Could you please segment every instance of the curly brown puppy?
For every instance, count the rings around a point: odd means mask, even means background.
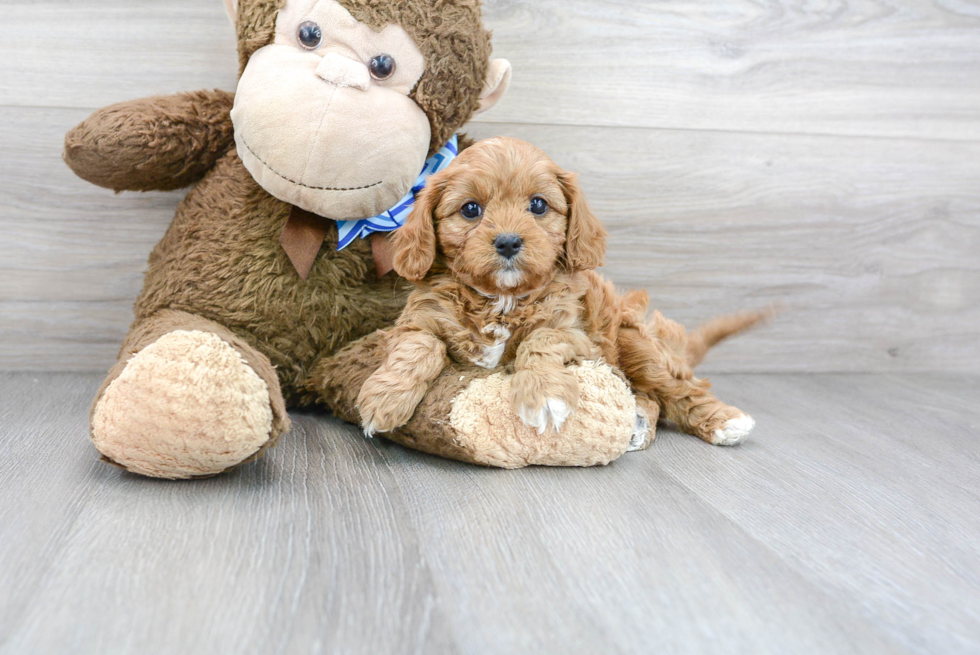
[[[657,313],[647,321],[649,298],[642,290],[618,294],[611,283],[593,271],[604,262],[606,232],[597,218],[590,212],[574,174],[565,172],[534,146],[516,139],[494,138],[469,147],[448,169],[430,179],[406,225],[393,234],[394,267],[399,274],[417,284],[397,325],[388,332],[388,359],[364,384],[357,400],[365,433],[389,432],[406,423],[449,357],[486,368],[513,367],[511,393],[514,410],[526,424],[542,432],[552,425],[557,431],[576,407],[579,396],[576,378],[565,368],[570,364],[602,358],[620,369],[631,383],[642,416],[637,425],[653,427],[660,416],[714,445],[733,445],[743,440],[755,425],[751,417],[711,395],[708,382],[694,377],[693,367],[713,344],[763,319],[761,312],[717,319],[692,334]],[[636,449],[649,445],[651,430],[637,429]]]

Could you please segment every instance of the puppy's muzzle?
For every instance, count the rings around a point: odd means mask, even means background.
[[[494,245],[499,255],[508,260],[516,256],[521,250],[523,246],[523,242],[520,236],[516,234],[508,233],[510,234],[502,234],[497,236],[494,241]]]

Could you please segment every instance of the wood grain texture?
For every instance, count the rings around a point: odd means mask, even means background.
[[[0,25],[0,106],[48,107],[93,109],[112,103],[145,96],[206,88],[236,88],[237,60],[234,32],[220,1],[179,0],[163,3],[110,1],[72,2],[3,2],[4,19]]]
[[[766,132],[871,135],[980,140],[980,8],[967,0],[853,0],[823,3],[735,0],[707,5],[603,0],[487,0],[486,21],[495,31],[495,51],[516,63],[513,92],[486,121],[519,123],[626,126]],[[8,2],[0,29],[0,105],[92,108],[134,97],[205,87],[234,88],[236,74],[232,31],[218,0],[179,0],[168,2]],[[71,58],[63,58],[52,44],[70,44]]]
[[[511,0],[489,3],[488,19],[495,30],[495,52],[520,63],[514,82],[514,95],[489,120],[496,121],[791,133],[896,136],[980,140],[980,8],[973,2],[954,0],[843,0],[836,2],[804,2],[733,0],[712,3],[634,2],[627,0],[551,0],[524,2]]]
[[[538,143],[568,168],[579,171],[593,205],[612,233],[607,274],[622,286],[648,288],[657,307],[682,322],[695,323],[717,313],[781,301],[787,310],[773,325],[713,352],[705,371],[975,371],[980,369],[980,144],[980,11],[962,0],[814,4],[730,2],[701,6],[614,0],[515,2],[487,1],[487,23],[494,28],[497,52],[515,63],[515,84],[501,105],[468,128],[475,136],[514,135]],[[63,133],[100,105],[146,95],[207,87],[234,87],[235,59],[232,32],[219,2],[130,0],[4,0],[0,32],[0,312],[0,370],[104,370],[111,364],[128,324],[149,251],[166,228],[181,193],[116,196],[75,179],[60,160]]]
[[[98,462],[87,440],[87,408],[99,376],[71,374],[1,374],[0,387],[0,653],[198,652],[247,654],[276,652],[415,653],[652,653],[972,653],[979,649],[980,545],[977,423],[978,377],[928,375],[725,376],[715,381],[720,396],[753,412],[760,426],[746,445],[724,450],[666,429],[648,452],[629,454],[609,467],[584,470],[486,470],[421,455],[384,442],[365,441],[354,428],[317,415],[294,415],[295,429],[263,460],[226,476],[183,484],[140,479]]]

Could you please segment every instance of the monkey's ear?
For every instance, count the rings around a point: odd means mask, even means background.
[[[237,25],[238,0],[223,0],[226,10],[231,21],[233,25]]]
[[[505,94],[510,84],[512,73],[511,65],[507,59],[495,59],[490,61],[486,80],[481,94],[479,107],[475,113],[479,114],[492,108]]]
[[[566,259],[568,267],[573,270],[591,270],[603,265],[605,257],[607,233],[599,219],[589,209],[576,174],[563,172],[558,175],[559,180],[563,187],[569,206],[566,246]]]
[[[436,254],[435,219],[434,211],[441,197],[442,188],[438,181],[434,184],[430,177],[429,183],[417,196],[415,206],[404,225],[393,232],[391,238],[393,254],[393,269],[401,276],[412,281],[418,281],[425,277],[434,264]]]

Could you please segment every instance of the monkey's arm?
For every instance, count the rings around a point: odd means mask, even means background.
[[[234,146],[234,132],[230,116],[235,94],[214,90],[153,97],[116,104],[97,111],[67,134],[65,140],[64,160],[79,177],[94,184],[117,191],[166,191],[185,187],[201,179],[217,160]]]

